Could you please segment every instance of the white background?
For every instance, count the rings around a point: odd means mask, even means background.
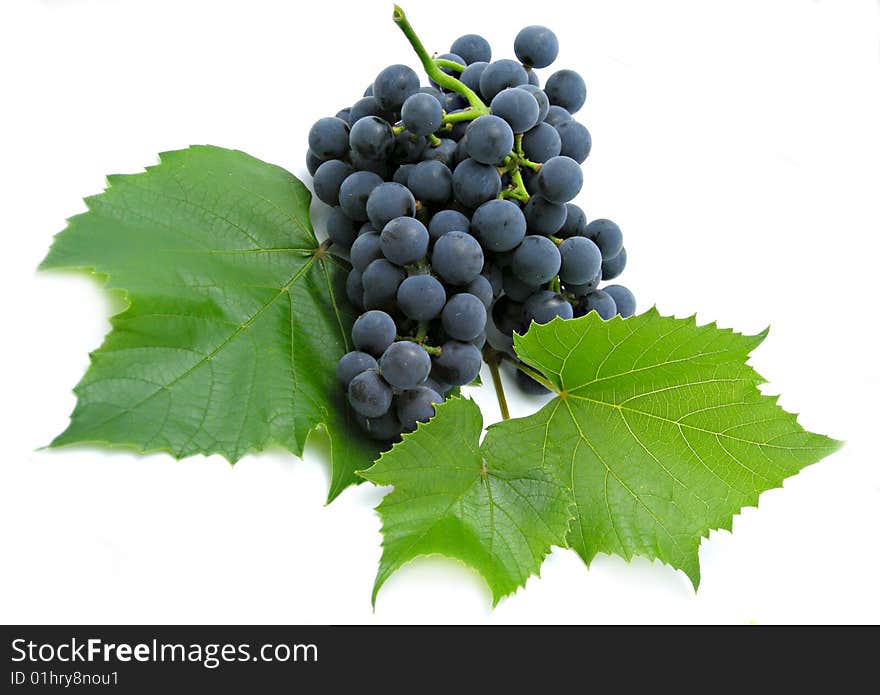
[[[133,172],[156,161],[156,152],[203,142],[238,148],[301,174],[310,123],[353,102],[382,67],[393,62],[417,63],[391,19],[391,2],[4,1],[0,10],[0,199],[2,206],[2,432],[0,470],[0,622],[309,623],[390,622],[880,622],[880,473],[878,467],[878,264],[880,257],[880,56],[878,5],[867,0],[742,2],[486,2],[442,3],[407,0],[405,8],[429,50],[444,51],[461,32],[476,31],[490,38],[497,57],[512,56],[512,38],[522,25],[541,22],[556,30],[562,47],[557,66],[579,69],[588,83],[588,103],[580,114],[595,139],[580,200],[590,217],[611,216],[624,228],[630,263],[622,280],[635,291],[642,305],[750,332],[773,328],[752,362],[806,427],[849,441],[845,449],[761,497],[760,510],[747,509],[734,521],[734,533],[714,533],[701,549],[703,584],[696,595],[683,575],[658,563],[599,556],[589,570],[569,551],[555,550],[528,587],[491,610],[488,592],[477,575],[452,561],[435,558],[414,561],[386,583],[374,614],[368,601],[381,540],[374,510],[384,491],[365,485],[346,491],[330,508],[323,505],[328,475],[324,448],[311,446],[303,461],[280,452],[245,458],[233,468],[217,457],[184,460],[89,449],[38,451],[64,427],[75,402],[71,392],[107,329],[113,306],[91,279],[73,274],[35,274],[35,268],[67,216],[83,211],[82,197],[102,190],[104,174]],[[489,422],[499,416],[490,390],[476,395]],[[527,414],[536,404],[516,401],[514,414]]]

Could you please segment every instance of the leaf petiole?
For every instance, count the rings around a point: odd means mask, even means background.
[[[538,372],[523,363],[511,359],[516,369],[522,372],[552,392],[558,394],[562,394],[558,387]]]

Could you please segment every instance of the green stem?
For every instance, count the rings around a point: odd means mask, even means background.
[[[447,114],[443,117],[442,122],[443,125],[474,120],[479,117],[486,114],[485,113],[468,107],[467,109]]]
[[[561,283],[558,275],[549,281],[549,289],[557,294],[561,294]]]
[[[464,121],[471,121],[487,114],[489,111],[479,111],[470,107],[462,111],[454,111],[443,116],[442,124],[448,127],[451,127],[453,123],[460,123]]]
[[[515,361],[513,363],[516,368],[547,388],[550,391],[558,394],[561,393],[556,385],[551,382],[542,375],[521,362]]]
[[[530,198],[523,181],[521,173],[518,167],[515,167],[511,172],[512,187],[502,192],[501,197],[508,198],[514,198],[523,202],[527,202]]]
[[[429,322],[423,321],[419,322],[417,332],[414,338],[415,341],[421,343],[426,338],[429,326]]]
[[[448,90],[456,91],[464,96],[473,109],[480,111],[480,115],[488,114],[489,110],[477,94],[457,79],[443,72],[438,66],[437,62],[428,54],[419,38],[410,24],[404,12],[399,6],[394,5],[393,20],[399,27],[404,34],[419,58],[426,73],[434,82]],[[448,67],[452,67],[455,63],[450,62]]]
[[[499,368],[500,361],[497,353],[487,346],[484,350],[484,359],[487,363],[489,367],[500,410],[503,420],[510,420],[510,415],[509,408],[507,403]]]
[[[442,347],[435,347],[428,345],[422,344],[422,348],[430,355],[434,356],[438,356],[442,354]]]
[[[521,166],[525,166],[535,171],[539,171],[543,165],[541,163],[533,162],[529,160],[524,157],[518,157],[518,164]]]
[[[466,69],[466,66],[450,60],[444,59],[434,59],[432,62],[440,68],[444,68],[455,71],[461,73]]]
[[[394,135],[398,135],[406,130],[404,125],[398,125],[392,127],[392,131]]]
[[[429,134],[428,137],[429,142],[432,147],[436,147],[440,145],[442,141],[437,136],[433,134]]]

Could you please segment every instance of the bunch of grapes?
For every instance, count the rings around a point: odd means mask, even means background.
[[[308,167],[317,197],[332,208],[326,228],[334,250],[351,259],[346,295],[361,313],[351,330],[354,349],[339,360],[337,376],[362,427],[377,440],[391,441],[433,416],[435,406],[454,388],[471,383],[478,376],[484,355],[515,360],[512,332],[524,333],[530,324],[577,317],[595,310],[602,319],[631,316],[636,309],[633,294],[622,285],[598,286],[620,275],[627,261],[620,228],[607,218],[588,221],[584,211],[572,202],[584,183],[580,166],[592,149],[590,132],[573,117],[585,103],[586,89],[582,76],[567,68],[550,74],[542,90],[535,69],[548,67],[557,58],[558,42],[553,32],[542,26],[527,26],[515,37],[515,59],[492,60],[492,49],[483,37],[471,33],[455,40],[449,53],[429,57],[400,9],[393,16],[417,52],[431,81],[426,87],[407,65],[393,65],[382,70],[357,103],[315,123],[309,134]],[[545,387],[520,370],[518,381],[527,392],[541,392]]]

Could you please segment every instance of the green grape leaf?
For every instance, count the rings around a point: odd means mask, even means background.
[[[537,459],[512,455],[504,450],[497,457],[479,448],[483,425],[479,409],[470,399],[454,398],[437,407],[435,416],[388,451],[362,476],[379,485],[395,486],[377,508],[383,523],[383,552],[373,591],[374,605],[378,591],[391,574],[418,555],[439,554],[458,559],[476,570],[484,577],[492,593],[494,603],[524,585],[530,574],[536,574],[551,545],[563,545],[571,516],[571,499],[567,490],[558,484],[552,474],[542,469]]]
[[[208,146],[197,146],[160,155],[160,163],[139,174],[110,176],[105,193],[86,199],[88,212],[75,216],[57,237],[41,269],[84,268],[103,278],[107,289],[124,291],[129,306],[112,319],[112,328],[75,391],[78,400],[68,428],[52,442],[52,446],[94,442],[144,451],[165,451],[177,457],[217,453],[234,462],[246,453],[279,446],[300,455],[310,432],[321,425],[329,435],[331,451],[330,500],[359,479],[353,472],[371,464],[379,449],[360,434],[346,407],[335,379],[335,363],[346,350],[352,317],[344,305],[344,270],[316,239],[309,218],[310,193],[300,181],[284,170],[237,151]]]
[[[685,572],[696,588],[700,578],[698,547],[712,529],[730,529],[733,516],[744,506],[756,506],[761,492],[781,486],[784,479],[836,450],[841,443],[804,430],[793,415],[778,407],[776,398],[760,394],[758,387],[765,380],[745,362],[767,333],[747,337],[712,325],[698,326],[693,317],[684,320],[661,316],[654,309],[640,316],[603,321],[593,312],[582,318],[536,326],[514,341],[518,356],[548,378],[558,395],[535,415],[490,428],[483,449],[488,454],[502,449],[555,472],[560,484],[571,489],[576,507],[567,540],[588,565],[598,552],[658,559]]]

